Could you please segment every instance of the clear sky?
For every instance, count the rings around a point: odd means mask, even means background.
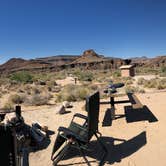
[[[125,58],[139,56],[144,56],[153,57],[159,55],[166,55],[166,0],[0,0],[0,64],[7,60],[14,57],[21,57],[26,59],[49,56],[64,54],[79,55],[85,50],[90,48],[94,49],[97,53],[109,56]]]

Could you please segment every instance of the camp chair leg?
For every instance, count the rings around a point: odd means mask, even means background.
[[[59,150],[61,151],[54,157],[53,162],[53,166],[56,166],[60,160],[62,160],[65,155],[65,154],[69,148],[70,147],[70,143],[68,143],[61,149],[63,150]]]
[[[104,144],[100,139],[97,134],[96,132],[95,135],[97,139],[97,140],[101,146],[104,151],[104,154],[99,164],[99,166],[100,166],[104,165],[105,159],[107,155],[108,152],[107,149]],[[100,134],[100,133],[99,132],[99,134]]]
[[[84,159],[88,166],[91,166],[87,158],[86,157],[85,152],[84,154],[83,148],[82,150],[78,144],[80,153],[82,155]]]
[[[56,151],[65,143],[66,139],[63,137],[58,133],[57,137],[54,144],[51,157],[51,160],[54,160],[54,157],[53,156]]]

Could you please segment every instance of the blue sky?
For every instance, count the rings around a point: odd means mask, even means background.
[[[27,59],[63,54],[80,55],[85,50],[90,48],[94,49],[97,53],[109,56],[125,58],[139,56],[145,56],[152,57],[160,55],[166,55],[166,0],[0,0],[0,64],[11,58],[15,57],[19,57]]]

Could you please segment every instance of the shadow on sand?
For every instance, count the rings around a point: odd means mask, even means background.
[[[156,122],[159,120],[156,117],[150,110],[147,106],[143,106],[143,108],[138,109],[134,109],[130,106],[125,106],[124,108],[125,110],[125,114],[127,123],[135,122],[140,121],[149,121],[149,123]]]
[[[136,109],[132,108],[132,106],[126,106],[124,107],[125,113],[126,114],[120,114],[122,115],[115,114],[115,120],[120,118],[124,118],[124,117],[126,118],[126,122],[129,123],[141,121],[148,121],[149,123],[156,122],[159,120],[156,117],[145,104],[143,107],[144,108],[140,108]],[[112,109],[107,109],[103,120],[102,124],[103,128],[105,126],[111,126],[112,124],[111,113]]]
[[[131,155],[137,151],[141,148],[147,143],[146,138],[146,132],[144,131],[136,136],[126,141],[126,140],[119,139],[110,137],[101,137],[100,140],[106,145],[108,152],[107,156],[104,163],[113,164],[116,162],[120,162],[122,159]],[[93,163],[98,163],[101,159],[102,154],[103,156],[103,152],[97,141],[91,141],[89,145],[89,150],[87,151],[85,151],[86,156],[88,156],[94,159],[95,160],[91,160],[86,164],[89,165],[93,165]],[[73,148],[70,148],[63,160],[69,159],[80,155],[78,150]],[[78,165],[85,164],[85,162],[78,162],[72,163],[74,162],[66,164],[67,165]],[[115,142],[119,142],[119,144],[115,144]],[[63,164],[58,164],[61,165]],[[65,166],[64,164],[63,166]]]

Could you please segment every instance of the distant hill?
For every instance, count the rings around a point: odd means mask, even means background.
[[[8,61],[0,66],[0,73],[10,73],[23,70],[30,71],[57,71],[62,70],[66,68],[70,68],[77,67],[88,69],[116,69],[120,67],[121,65],[125,64],[125,60],[119,58],[107,57],[97,54],[94,50],[90,49],[85,51],[84,51],[82,55],[61,55],[49,57],[39,58],[29,60],[25,60],[20,58],[13,58]],[[156,66],[156,67],[165,65],[166,67],[166,56],[159,56],[155,58],[140,57],[132,58],[131,59],[131,63],[136,65],[137,66],[142,66],[151,67]]]
[[[146,66],[153,67],[166,66],[166,55],[164,56],[159,56],[155,58],[150,59],[145,65]]]
[[[58,66],[67,64],[72,62],[81,56],[77,55],[58,55],[56,56],[47,57],[41,58],[36,58],[35,61],[37,61],[47,63],[54,65],[58,65]]]
[[[66,68],[81,67],[89,69],[117,68],[121,65],[123,64],[123,60],[119,58],[107,58],[102,55],[98,55],[94,50],[90,49],[83,52],[83,54],[79,56],[80,55],[61,55],[49,57],[39,58],[29,60],[25,60],[20,58],[13,58],[8,61],[2,65],[0,65],[0,73],[10,73],[23,70],[30,71],[58,71]]]
[[[3,73],[9,73],[22,70],[26,69],[30,69],[29,70],[31,69],[42,68],[48,67],[50,64],[41,61],[41,62],[33,60],[26,60],[19,58],[13,58],[11,59],[5,63],[1,65],[0,66],[0,72]]]
[[[166,66],[166,56],[164,55],[162,56],[158,56],[154,58],[141,57],[139,58],[131,58],[131,63],[136,64],[138,66],[153,67],[155,67]]]

